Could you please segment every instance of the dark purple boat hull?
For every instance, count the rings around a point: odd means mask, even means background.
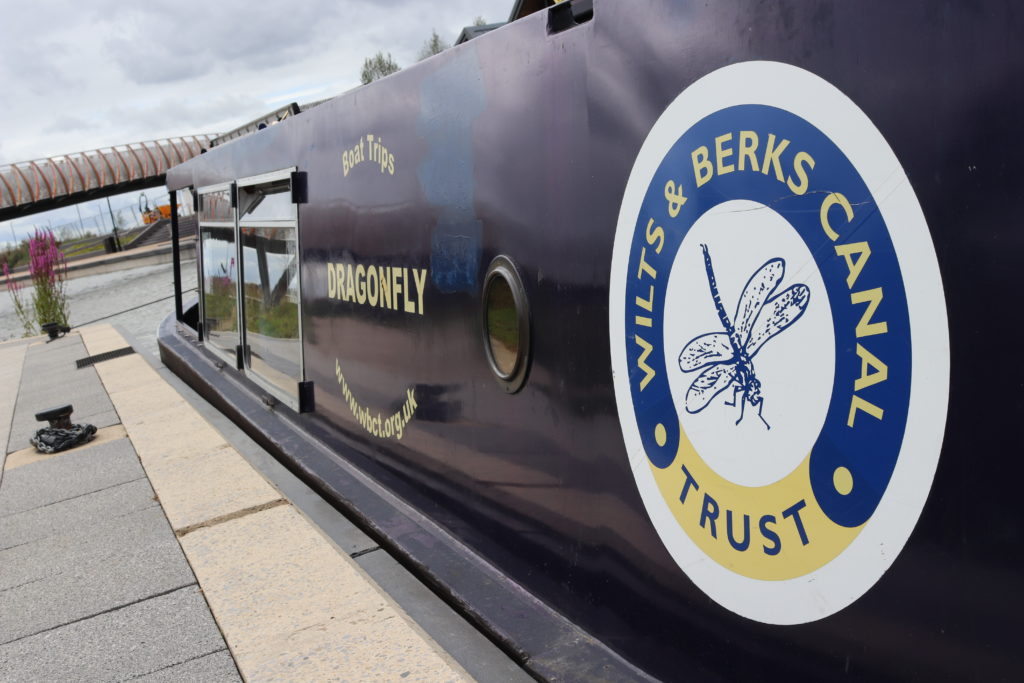
[[[1024,475],[1014,428],[1024,414],[1024,365],[1006,348],[993,358],[984,351],[1021,338],[1023,233],[1016,227],[1024,179],[1020,125],[1024,108],[1024,18],[1015,3],[858,2],[596,2],[591,20],[552,35],[543,11],[253,135],[212,150],[168,172],[168,188],[202,187],[294,166],[307,174],[308,202],[299,206],[304,367],[315,388],[316,410],[285,421],[331,445],[350,463],[614,654],[656,678],[746,680],[788,675],[800,678],[1011,679],[1024,662],[1019,643],[1023,610],[1020,488]],[[908,542],[891,567],[865,595],[830,617],[797,626],[771,626],[738,616],[712,601],[677,567],[650,523],[627,461],[612,383],[608,326],[612,242],[626,182],[647,132],[668,104],[692,82],[726,65],[751,60],[775,60],[811,70],[850,97],[879,129],[904,167],[928,222],[942,274],[950,333],[950,400],[943,448],[927,503]],[[502,253],[518,263],[532,310],[532,365],[522,391],[508,395],[491,374],[480,333],[480,285],[489,262]],[[421,315],[351,304],[328,296],[327,264],[344,260],[430,269]],[[419,405],[401,440],[373,438],[355,419],[335,376],[339,358],[352,393],[385,410],[414,387]],[[172,340],[181,333],[168,323],[160,339],[168,364],[215,392],[217,372],[187,359],[202,348]],[[368,132],[384,142],[394,168],[344,167],[343,152]],[[297,468],[345,506],[344,479],[333,460],[307,454]],[[496,609],[484,583],[459,597],[485,627]],[[597,676],[571,657],[560,667],[549,654],[539,675],[570,678]],[[506,643],[529,665],[532,647]],[[430,548],[408,561],[430,569]],[[279,454],[289,451],[286,437],[273,437]]]

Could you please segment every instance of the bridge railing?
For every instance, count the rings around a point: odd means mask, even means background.
[[[194,135],[121,145],[43,159],[0,166],[0,220],[25,213],[31,204],[36,211],[44,207],[65,205],[75,198],[108,194],[111,189],[157,183],[162,179],[168,169],[197,155],[205,148],[209,148],[216,135]]]

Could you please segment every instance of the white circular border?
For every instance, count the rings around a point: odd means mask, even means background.
[[[619,418],[632,471],[649,516],[668,551],[691,580],[720,605],[747,618],[770,624],[799,624],[821,619],[846,607],[870,589],[894,561],[911,534],[930,491],[941,448],[947,410],[949,387],[948,323],[940,273],[930,233],[913,189],[895,154],[864,112],[833,85],[808,71],[778,62],[745,62],[717,69],[686,88],[657,119],[639,152],[626,187],[615,234],[609,290],[609,323],[612,369]],[[774,581],[754,579],[732,572],[707,556],[679,526],[659,491],[645,453],[633,411],[625,342],[625,287],[631,243],[644,196],[665,154],[684,132],[705,117],[724,108],[748,104],[773,106],[799,116],[820,130],[846,155],[869,189],[888,228],[903,276],[911,330],[912,372],[907,421],[903,442],[888,488],[862,531],[840,555],[814,572],[793,579]]]

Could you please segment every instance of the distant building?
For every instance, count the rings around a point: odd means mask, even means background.
[[[508,22],[498,22],[489,24],[468,26],[464,27],[455,41],[455,45],[461,44],[504,25]]]

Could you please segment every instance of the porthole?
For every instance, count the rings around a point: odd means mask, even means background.
[[[530,317],[526,295],[517,268],[508,257],[498,256],[491,262],[484,279],[482,294],[481,317],[484,348],[490,368],[500,385],[509,393],[516,393],[523,385],[527,375],[530,357]]]

